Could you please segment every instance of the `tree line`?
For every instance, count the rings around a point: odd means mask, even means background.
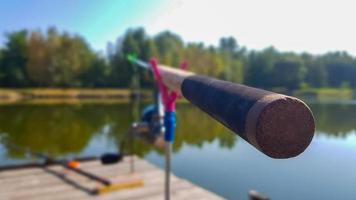
[[[185,43],[179,35],[166,31],[160,33],[153,36],[148,35],[143,28],[128,29],[125,34],[119,37],[115,43],[109,43],[105,52],[94,52],[82,36],[65,32],[59,32],[55,27],[50,27],[46,31],[36,30],[21,30],[5,34],[5,44],[0,49],[0,87],[22,88],[27,87],[81,87],[92,88],[115,87],[126,88],[132,85],[132,79],[134,75],[139,76],[139,81],[144,87],[152,84],[151,76],[144,71],[130,64],[125,57],[129,53],[135,53],[140,59],[147,60],[152,57],[158,58],[159,62],[167,65],[178,66],[181,61],[188,61],[190,70],[197,73],[235,82],[262,88],[278,88],[282,90],[292,90],[310,87],[316,88],[327,87],[356,87],[356,58],[345,52],[332,52],[321,55],[314,55],[307,53],[281,52],[272,47],[261,50],[248,50],[245,46],[240,46],[234,37],[223,37],[217,46],[208,46],[200,42]]]

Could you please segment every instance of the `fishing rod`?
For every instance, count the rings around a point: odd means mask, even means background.
[[[143,179],[136,179],[128,181],[122,182],[113,182],[107,179],[91,173],[83,170],[79,168],[79,161],[92,160],[93,157],[84,158],[80,158],[77,160],[57,160],[44,154],[44,153],[33,151],[27,148],[20,147],[10,142],[6,139],[0,136],[0,142],[8,147],[17,151],[21,151],[32,156],[45,160],[44,164],[42,165],[31,163],[28,164],[28,167],[33,166],[44,166],[56,164],[61,166],[85,177],[103,184],[103,187],[98,187],[90,190],[91,194],[101,194],[128,188],[133,188],[143,186]],[[123,156],[122,154],[118,154],[108,153],[109,154],[104,154],[99,158],[104,165],[116,163],[122,160]],[[3,170],[10,169],[9,167],[4,167]],[[20,168],[15,166],[14,168]]]
[[[243,85],[220,80],[171,67],[162,65],[158,65],[156,61],[152,60],[148,63],[139,59],[134,55],[130,54],[127,58],[130,62],[135,64],[143,68],[155,72],[152,66],[157,65],[156,70],[160,74],[160,78],[164,85],[170,90],[176,92],[231,130],[267,156],[274,158],[289,158],[297,156],[305,150],[311,142],[314,135],[315,125],[313,114],[307,105],[302,101],[297,98]]]
[[[130,62],[152,72],[164,106],[164,118],[165,158],[165,199],[170,200],[170,182],[171,160],[172,145],[174,138],[174,132],[176,120],[175,115],[175,101],[178,96],[182,96],[238,135],[266,155],[273,158],[288,158],[297,156],[305,150],[311,142],[314,135],[315,127],[313,114],[306,104],[300,100],[296,98],[264,90],[199,75],[186,71],[186,64],[182,63],[181,69],[159,65],[156,59],[151,59],[149,63],[142,61],[132,54],[128,54],[127,58]]]
[[[0,172],[8,170],[24,169],[29,168],[39,167],[56,165],[59,162],[45,163],[46,164],[35,162],[26,162],[28,163],[20,164],[15,164],[1,165],[0,168]],[[78,162],[82,162],[93,161],[97,160],[99,158],[96,156],[86,156],[84,157],[79,157],[72,159]]]
[[[69,160],[71,161],[63,160],[57,160],[43,153],[35,151],[30,150],[30,149],[18,146],[2,138],[1,141],[6,147],[19,151],[23,152],[31,156],[36,157],[42,159],[44,159],[44,165],[53,164],[57,164],[62,166],[67,169],[71,170],[79,174],[91,179],[99,182],[107,186],[111,184],[112,183],[108,180],[91,173],[85,171],[78,168],[79,164],[79,162],[75,160]]]

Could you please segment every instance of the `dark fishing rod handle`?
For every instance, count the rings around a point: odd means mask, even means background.
[[[182,95],[192,103],[237,134],[252,145],[265,154],[273,158],[288,158],[297,156],[305,150],[311,142],[315,131],[315,126],[313,114],[306,104],[297,98],[279,94],[264,90],[198,75],[191,75],[184,78],[180,88]]]

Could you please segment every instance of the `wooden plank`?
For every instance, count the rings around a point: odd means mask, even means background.
[[[136,200],[143,199],[163,199],[164,189],[164,172],[160,169],[145,161],[139,158],[134,157],[136,171],[144,181],[144,186],[136,188],[122,190],[94,196],[87,192],[91,190],[101,185],[101,184],[60,166],[52,166],[45,169],[31,169],[11,171],[1,174],[0,181],[0,200],[53,200],[76,199],[80,200],[93,199],[103,200],[126,199]],[[117,181],[122,180],[129,180],[130,159],[126,158],[122,163],[111,165],[101,165],[99,161],[91,161],[81,165],[81,168],[92,173]],[[185,180],[172,175],[172,199],[223,199],[218,196]]]
[[[183,191],[174,191],[172,195],[173,199],[182,200],[198,199],[213,200],[221,200],[222,198],[210,192],[198,187],[192,187],[187,190]]]
[[[50,177],[52,183],[51,184],[45,183],[41,183],[40,181],[40,184],[33,187],[26,187],[19,189],[17,187],[13,187],[12,189],[7,190],[0,193],[0,197],[4,195],[7,195],[15,192],[17,190],[16,195],[27,195],[41,193],[46,193],[55,190],[55,191],[59,190],[63,191],[67,189],[69,184],[67,184],[62,180],[57,177],[53,176],[54,177]],[[81,177],[74,177],[68,176],[67,179],[79,185],[89,189],[93,189],[95,186],[99,186],[102,185],[94,181]],[[160,177],[162,172],[156,169],[145,169],[146,171],[141,170],[140,172],[140,176],[145,179],[153,180],[158,177]],[[118,175],[113,174],[112,178],[113,177],[118,177]],[[127,175],[126,176],[129,174],[121,174],[121,176]],[[70,187],[75,189],[73,186]],[[61,188],[63,189],[58,189]]]
[[[63,184],[63,180],[59,177],[55,176],[49,172],[45,172],[43,175],[35,177],[31,179],[24,179],[13,181],[11,184],[7,183],[0,183],[0,193],[5,192],[9,193],[15,190],[32,191],[33,188],[37,188],[40,186],[41,189],[48,187],[53,187],[59,184]],[[112,166],[104,168],[92,170],[90,172],[101,176],[102,177],[110,179],[121,178],[122,176],[126,176],[130,175],[129,170],[121,170],[116,166]],[[85,183],[91,180],[90,179],[74,172],[70,172],[65,175],[65,178],[72,180],[79,184]],[[147,172],[155,170],[152,166],[148,166],[144,163],[140,163],[137,168],[141,174]],[[54,170],[52,171],[64,175],[63,171],[59,170]],[[85,170],[88,171],[90,170]]]
[[[160,194],[163,200],[164,184],[164,180],[162,176],[156,183],[152,182],[146,184],[145,187],[141,188],[137,188],[132,190],[127,190],[116,193],[109,194],[96,197],[96,199],[101,200],[117,200],[115,199],[126,200],[133,199],[146,198],[153,195]],[[192,186],[190,185],[177,179],[173,181],[172,182],[172,189],[178,190],[179,189],[186,189]]]
[[[13,184],[5,185],[2,187],[0,187],[0,193],[8,192],[7,193],[17,190],[31,190],[34,188],[40,187],[43,188],[48,187],[52,187],[58,184],[63,184],[64,180],[62,179],[67,179],[72,180],[79,184],[81,184],[90,181],[94,181],[85,177],[77,175],[73,176],[67,176],[61,177],[49,176],[48,178],[44,179],[32,179],[25,182],[16,182]],[[110,176],[106,176],[104,177],[109,179],[114,178],[126,177],[130,175],[129,173],[124,174],[120,174],[112,173],[112,175]],[[148,169],[144,171],[139,172],[141,173],[147,171],[152,169]]]
[[[121,163],[118,165],[93,165],[88,168],[81,166],[81,169],[85,169],[85,171],[103,176],[112,176],[111,172],[116,172],[119,174],[125,173],[129,173],[130,171],[130,166],[128,162],[124,162],[126,163]],[[37,172],[36,174],[30,174],[24,175],[14,176],[11,178],[6,178],[4,179],[0,178],[1,180],[0,185],[0,189],[5,185],[17,184],[15,183],[17,182],[26,182],[27,180],[40,179],[46,179],[51,175],[47,173],[42,169],[40,169],[41,173]],[[61,171],[59,172],[66,173],[69,177],[69,175],[74,176],[82,176],[68,169],[66,169],[60,166],[56,166],[58,167],[49,167],[50,170]],[[141,170],[141,168],[153,169],[153,166],[147,166],[147,163],[143,163],[142,161],[135,161],[135,166],[137,170]]]
[[[191,185],[191,186],[187,188],[181,189],[174,188],[174,189],[171,193],[171,198],[175,200],[190,200],[192,199],[197,200],[201,199],[202,200],[220,200],[224,199],[210,192],[197,187],[193,185]],[[136,200],[150,200],[163,199],[163,193],[159,193],[161,194],[152,195],[152,196],[135,199]]]
[[[21,169],[13,170],[5,170],[1,171],[0,169],[0,179],[2,180],[6,178],[12,178],[15,176],[21,176],[28,175],[41,174],[42,172],[41,168],[36,168],[38,167],[34,168]],[[85,162],[80,162],[80,166],[84,168],[89,169],[93,167],[99,167],[104,166],[98,161],[83,161]],[[125,157],[120,163],[120,164],[124,164],[124,163],[128,164],[131,162],[130,161],[129,157]],[[54,169],[58,169],[62,168],[62,166],[56,165],[51,165],[53,166],[49,166],[49,168]],[[142,162],[143,160],[138,158],[137,156],[133,156],[135,162]]]
[[[38,188],[35,190],[23,192],[20,192],[15,195],[16,198],[21,199],[32,199],[30,198],[37,199],[47,199],[55,193],[57,194],[55,195],[64,195],[68,197],[70,197],[73,192],[78,191],[78,188],[75,188],[70,186],[66,184],[60,184],[54,186],[43,188]],[[148,185],[153,185],[150,187],[155,187],[156,184],[160,184],[162,181],[159,175],[160,175],[161,171],[155,170],[149,173],[150,178],[151,177],[155,177],[154,179],[146,180],[145,181],[145,186]],[[82,183],[84,187],[92,189],[96,188],[95,187],[101,185],[91,181],[87,182]],[[84,195],[86,199],[86,196],[92,196],[88,194],[85,192],[81,192],[88,195]],[[105,196],[107,194],[105,194],[101,196]],[[129,190],[126,191],[130,191],[130,188]]]

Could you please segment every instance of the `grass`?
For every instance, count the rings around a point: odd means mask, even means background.
[[[52,88],[35,88],[31,89],[0,89],[0,96],[2,97],[6,97],[17,96],[38,98],[45,97],[63,97],[74,98],[90,96],[97,97],[104,97],[117,96],[121,97],[121,96],[125,97],[130,95],[130,90],[126,89],[72,89]]]
[[[51,102],[76,102],[81,101],[85,102],[100,101],[107,101],[128,100],[132,94],[129,89],[78,89],[48,88],[31,88],[27,89],[0,89],[0,103],[7,103],[28,101]],[[142,94],[145,98],[145,96],[149,95],[148,91],[144,90],[143,89]]]
[[[129,100],[132,93],[129,89],[110,89],[106,88],[100,89],[77,89],[69,88],[71,89],[55,88],[39,88],[17,89],[0,88],[0,104],[5,104],[17,102],[46,103],[64,103],[68,102],[71,103],[76,102],[80,103],[89,102],[120,102]],[[310,98],[324,100],[351,100],[356,92],[349,88],[307,88],[294,91],[292,95],[303,98]],[[145,89],[140,91],[143,97],[151,97],[151,90]]]
[[[349,100],[353,98],[353,90],[350,88],[306,88],[308,89],[303,89],[297,90],[293,92],[293,95],[303,97],[310,97],[320,99],[334,99]]]

